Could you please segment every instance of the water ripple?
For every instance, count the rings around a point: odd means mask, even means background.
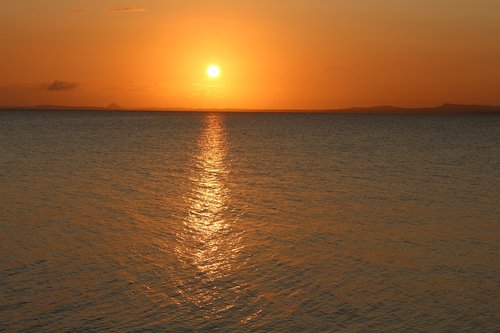
[[[155,113],[0,112],[0,331],[132,331],[173,332],[211,331],[238,332],[300,331],[323,332],[449,331],[500,332],[497,301],[500,289],[498,256],[500,180],[499,117],[385,117],[318,115]]]

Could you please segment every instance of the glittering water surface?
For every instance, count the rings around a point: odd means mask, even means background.
[[[298,114],[265,114],[0,111],[0,331],[126,331],[331,332],[499,332],[500,328],[499,306],[500,176],[500,118],[461,116],[385,116]]]

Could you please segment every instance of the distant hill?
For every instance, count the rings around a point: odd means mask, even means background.
[[[3,110],[104,110],[106,109],[102,107],[88,106],[71,106],[51,105],[37,105],[33,106],[1,106],[0,109]]]
[[[360,107],[337,110],[329,110],[328,112],[362,113],[392,114],[500,114],[500,106],[476,105],[449,104],[447,103],[436,107],[416,108],[409,108],[390,106]]]
[[[108,105],[107,109],[118,110],[124,110],[125,108],[120,105],[116,103],[110,103],[112,104]]]

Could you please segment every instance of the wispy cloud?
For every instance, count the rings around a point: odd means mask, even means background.
[[[42,88],[49,91],[63,91],[76,89],[78,87],[78,83],[74,82],[71,82],[63,81],[56,80],[51,83],[48,83],[42,84]]]
[[[147,10],[143,8],[133,7],[118,7],[116,8],[109,8],[105,10],[106,12],[115,13],[137,13],[144,12]]]

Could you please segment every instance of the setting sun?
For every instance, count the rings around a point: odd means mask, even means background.
[[[207,71],[207,75],[211,78],[216,78],[220,76],[220,70],[218,66],[212,65],[208,67]]]

